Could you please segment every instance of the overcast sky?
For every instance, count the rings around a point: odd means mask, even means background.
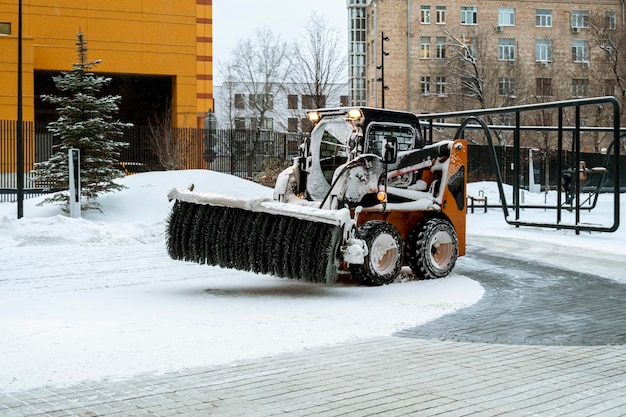
[[[312,12],[316,11],[326,19],[330,26],[335,27],[347,36],[347,17],[346,0],[273,0],[269,1],[249,0],[214,0],[213,5],[213,45],[214,85],[221,85],[220,70],[220,64],[228,60],[235,45],[239,39],[252,38],[256,29],[266,26],[280,35],[283,40],[290,41],[303,32],[303,28]]]

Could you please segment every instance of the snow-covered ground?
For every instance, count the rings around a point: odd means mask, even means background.
[[[35,206],[40,199],[26,200],[23,219],[16,220],[16,204],[0,203],[0,391],[14,391],[48,384],[65,385],[88,379],[121,378],[144,372],[162,372],[191,367],[226,363],[373,336],[388,335],[400,329],[416,326],[479,301],[484,291],[478,283],[456,272],[447,278],[433,281],[403,281],[387,286],[370,288],[343,284],[326,286],[170,260],[165,250],[164,228],[171,205],[166,197],[169,190],[195,183],[195,190],[247,197],[271,197],[272,190],[248,181],[209,171],[179,171],[138,174],[122,179],[128,189],[101,197],[102,212],[86,212],[81,219],[70,219],[56,206]],[[596,267],[614,279],[622,278],[609,261],[595,266],[599,256],[622,259],[626,255],[624,226],[614,234],[543,230],[511,227],[504,221],[501,210],[491,209],[486,214],[479,209],[468,217],[468,244],[484,246],[574,268]],[[499,201],[492,183],[469,184],[471,195],[486,194],[492,203]],[[612,224],[607,212],[612,202],[604,195],[591,221]],[[579,265],[572,264],[572,254],[578,254]],[[527,198],[544,199],[543,194]]]

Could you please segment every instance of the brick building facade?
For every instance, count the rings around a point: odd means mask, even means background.
[[[625,8],[623,0],[525,1],[479,0],[468,2],[458,0],[433,2],[409,0],[347,0],[350,22],[350,95],[352,103],[384,107],[416,112],[434,112],[477,107],[494,107],[540,101],[551,101],[581,97],[611,95],[621,96],[615,77],[604,63],[605,52],[601,48],[598,32],[623,33]],[[464,58],[473,57],[475,66]],[[473,82],[471,73],[478,74]]]

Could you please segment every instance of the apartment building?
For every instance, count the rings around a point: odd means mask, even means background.
[[[391,108],[416,112],[444,111],[478,106],[477,98],[481,99],[486,108],[512,104],[606,95],[620,95],[614,75],[606,66],[605,51],[599,33],[623,33],[625,10],[624,0],[522,1],[480,0],[471,1],[347,0],[349,19],[349,70],[350,100],[352,104]]]
[[[306,111],[320,107],[339,107],[348,105],[348,84],[329,84],[327,90],[328,94],[318,99],[310,94],[305,93],[311,89],[305,86],[291,83],[284,84],[274,89],[274,93],[262,97],[258,94],[252,94],[253,88],[242,83],[226,83],[215,87],[215,113],[218,129],[247,129],[267,131],[275,131],[295,133],[310,131],[311,127],[306,116]],[[262,118],[259,108],[263,110]]]

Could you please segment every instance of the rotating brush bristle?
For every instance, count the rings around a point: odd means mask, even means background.
[[[167,223],[167,250],[171,258],[282,277],[320,283],[333,283],[336,277],[337,268],[336,257],[343,230],[338,226],[282,215],[243,210],[239,208],[215,206],[176,201]]]

